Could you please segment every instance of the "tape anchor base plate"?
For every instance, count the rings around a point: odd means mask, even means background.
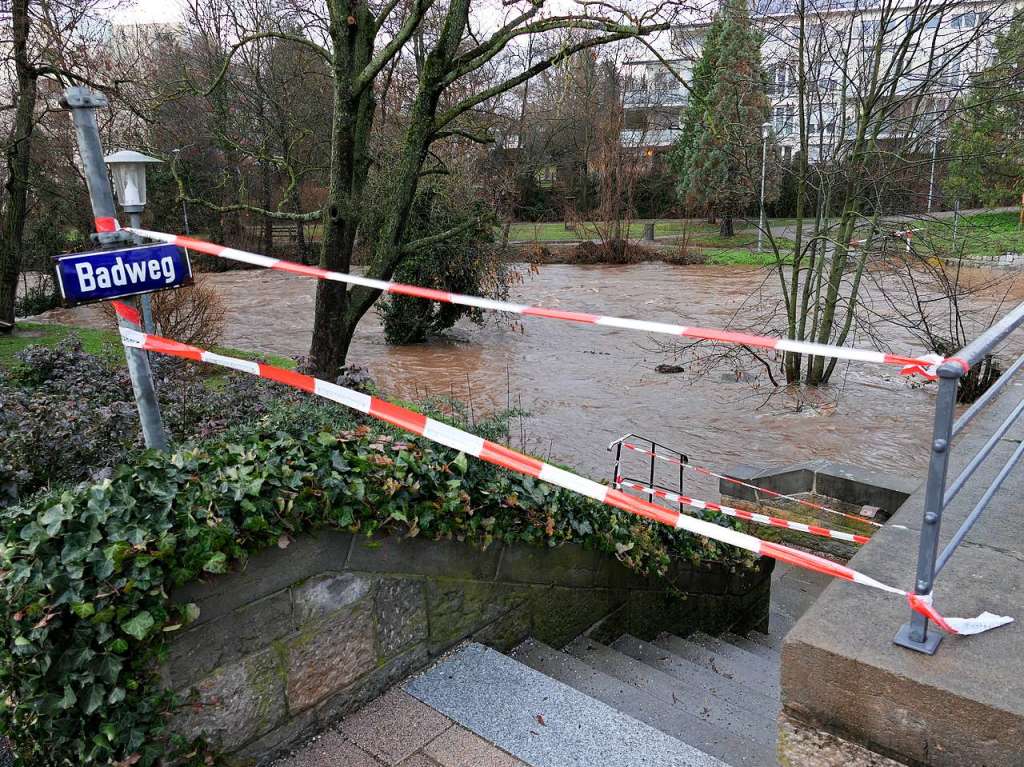
[[[912,636],[913,627],[911,622],[902,625],[896,634],[893,640],[895,644],[917,652],[923,653],[930,656],[935,654],[943,638],[942,634],[937,630],[933,629],[927,633],[924,643],[916,640]]]

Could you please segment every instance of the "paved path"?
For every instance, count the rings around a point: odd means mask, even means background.
[[[277,762],[277,767],[529,767],[524,763],[485,741],[400,689],[395,688],[325,732],[290,756]]]

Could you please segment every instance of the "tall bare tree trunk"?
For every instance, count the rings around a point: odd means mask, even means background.
[[[5,188],[6,198],[0,216],[0,334],[11,333],[14,327],[14,308],[18,277],[20,271],[28,193],[31,146],[37,90],[36,72],[29,62],[27,47],[29,28],[28,0],[12,0],[13,48],[17,85],[15,95],[15,118],[5,155],[8,176]]]
[[[355,85],[359,73],[372,56],[373,22],[364,0],[329,0],[329,10],[331,19],[330,32],[335,53],[333,67],[334,122],[332,128],[332,157],[328,194],[324,210],[320,267],[349,272],[358,227],[360,202],[369,166],[367,147],[375,106],[372,87],[356,93]],[[320,280],[317,287],[313,334],[309,357],[311,371],[322,377],[333,378],[344,364],[354,331],[346,321],[349,307],[349,294],[344,284]]]

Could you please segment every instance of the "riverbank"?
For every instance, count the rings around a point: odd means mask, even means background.
[[[115,330],[50,322],[25,322],[19,321],[13,334],[0,336],[0,368],[9,369],[18,364],[16,354],[31,346],[54,347],[71,336],[76,337],[81,344],[83,351],[114,365],[125,365],[124,351],[118,334]],[[216,347],[213,351],[250,360],[260,359],[280,367],[295,368],[295,361],[287,357],[270,354],[255,354],[248,351],[227,347]]]
[[[603,243],[588,241],[569,243],[508,243],[508,259],[513,262],[525,262],[533,264],[608,265],[624,265],[646,263],[661,263],[679,266],[765,266],[792,263],[792,241],[776,239],[780,252],[778,257],[765,241],[763,251],[757,251],[756,241],[737,235],[728,248],[705,242],[665,241],[655,242],[639,241]]]

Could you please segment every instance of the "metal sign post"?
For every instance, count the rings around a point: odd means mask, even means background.
[[[103,246],[133,242],[130,235],[119,230],[112,193],[103,156],[102,148],[94,110],[107,105],[106,97],[83,86],[66,88],[62,104],[71,111],[76,134],[78,150],[82,160],[97,232],[93,237]],[[168,442],[163,425],[148,358],[143,350],[125,347],[125,352],[134,395],[138,409],[146,447],[167,450]],[[119,325],[141,331],[140,325],[119,317]]]

